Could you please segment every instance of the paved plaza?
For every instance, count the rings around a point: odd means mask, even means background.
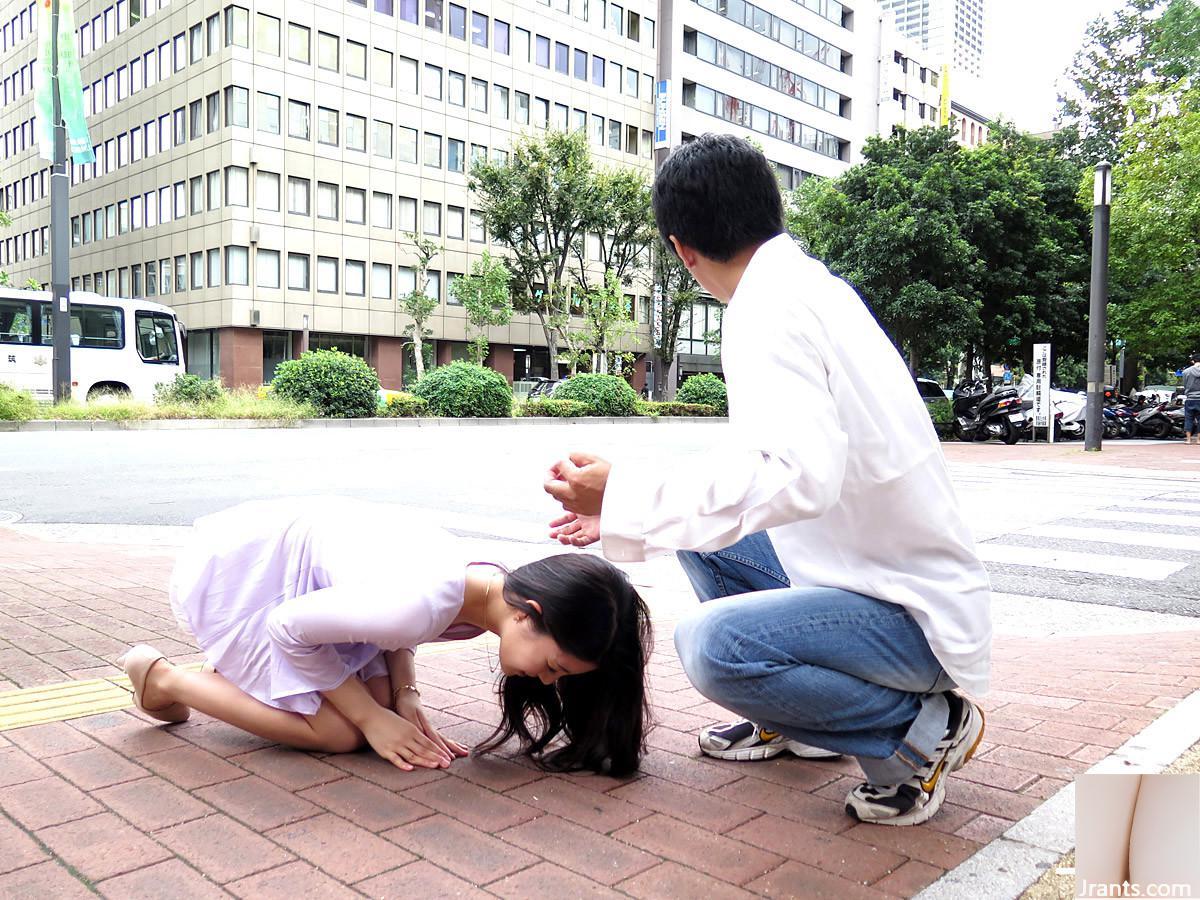
[[[41,516],[19,493],[0,495],[21,517],[0,532],[0,897],[351,897],[750,897],[964,896],[948,889],[976,868],[970,896],[1013,896],[1019,892],[994,849],[1013,846],[1044,868],[1054,842],[1037,833],[1051,806],[1062,806],[1074,777],[1124,751],[1200,688],[1200,452],[1178,445],[1129,443],[1086,458],[1078,448],[948,446],[947,458],[997,590],[993,690],[983,701],[989,724],[979,756],[949,781],[944,809],[926,826],[897,829],[855,824],[841,804],[859,774],[853,761],[722,763],[699,756],[695,730],[728,715],[692,689],[671,648],[672,624],[694,601],[673,559],[627,567],[654,612],[658,647],[650,667],[656,725],[641,773],[631,779],[546,774],[507,753],[457,762],[447,771],[404,773],[365,752],[347,755],[309,754],[278,748],[197,713],[184,725],[161,727],[130,710],[128,686],[112,662],[131,642],[150,642],[182,664],[200,660],[195,648],[176,630],[165,598],[168,575],[184,526],[168,518],[132,515],[149,498],[181,502],[192,489],[142,493],[110,520]],[[445,734],[477,744],[498,721],[486,646],[476,642],[424,647],[417,657],[424,704]],[[489,556],[517,563],[553,551],[542,535],[536,503],[503,516],[487,505],[507,502],[507,480],[494,497],[419,511]],[[714,426],[668,426],[672,441],[700,448]],[[65,504],[64,487],[44,474],[38,477],[47,505]],[[622,441],[616,429],[594,431],[595,446]],[[487,437],[519,429],[455,429]],[[44,472],[71,466],[47,455]],[[0,470],[0,485],[15,483],[13,470]],[[630,427],[643,442],[654,428]]]

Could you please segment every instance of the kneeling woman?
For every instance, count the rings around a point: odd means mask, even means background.
[[[421,707],[412,651],[421,643],[471,638],[488,631],[499,637],[501,723],[482,749],[490,751],[515,735],[525,753],[547,768],[629,773],[637,768],[647,725],[644,674],[650,647],[649,614],[624,573],[599,558],[579,553],[552,556],[509,571],[495,563],[468,562],[447,532],[412,522],[412,511],[332,497],[249,503],[197,520],[193,544],[181,554],[171,580],[171,604],[181,626],[195,637],[215,671],[196,672],[175,668],[149,646],[135,646],[120,661],[134,686],[136,706],[161,721],[183,722],[192,708],[259,736],[306,750],[348,752],[369,744],[380,756],[403,769],[446,766],[469,750],[433,729]]]

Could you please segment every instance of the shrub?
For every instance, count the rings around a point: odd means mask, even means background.
[[[386,417],[397,417],[401,418],[420,417],[427,414],[428,405],[425,400],[410,393],[400,392],[390,394],[380,406],[379,415]]]
[[[554,391],[553,399],[578,401],[587,405],[595,416],[627,417],[636,415],[637,396],[627,382],[614,375],[584,373],[576,375],[560,383]]]
[[[459,418],[471,417],[494,418],[506,418],[512,415],[513,396],[511,386],[500,373],[476,364],[457,361],[427,373],[412,389],[412,393],[426,402],[431,415]]]
[[[27,421],[35,416],[37,412],[37,402],[30,392],[24,391],[18,391],[4,384],[0,384],[0,420]]]
[[[197,375],[181,372],[172,382],[156,384],[154,395],[155,405],[210,403],[220,399],[224,394],[224,390],[219,381],[202,379]]]
[[[336,418],[371,417],[375,415],[378,401],[379,379],[374,370],[362,359],[336,350],[307,351],[298,359],[279,363],[272,383],[273,393],[279,397],[301,403],[309,403],[321,416]]]
[[[937,434],[941,438],[946,438],[952,435],[955,418],[953,411],[953,405],[949,399],[935,399],[925,403]]]
[[[591,408],[586,404],[579,401],[556,398],[541,398],[526,402],[521,409],[521,416],[526,417],[583,417],[591,414]]]
[[[638,406],[638,414],[646,416],[671,417],[685,416],[692,417],[714,417],[719,415],[717,408],[711,405],[690,403],[639,401]]]
[[[715,407],[720,415],[725,417],[728,413],[727,389],[724,382],[711,372],[690,376],[680,387],[676,395],[676,402],[691,404],[706,404]]]

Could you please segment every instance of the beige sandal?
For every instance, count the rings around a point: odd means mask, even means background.
[[[158,661],[167,659],[164,655],[148,645],[141,644],[131,647],[124,655],[117,660],[117,665],[121,666],[130,680],[133,690],[134,703],[137,708],[148,715],[163,722],[178,723],[186,721],[190,716],[191,709],[182,703],[174,702],[159,709],[149,709],[142,703],[142,696],[150,670]]]

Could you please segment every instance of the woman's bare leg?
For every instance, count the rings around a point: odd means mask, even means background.
[[[323,701],[316,714],[309,716],[268,706],[243,691],[216,672],[196,672],[179,669],[161,660],[150,669],[142,699],[148,708],[156,708],[175,701],[181,702],[206,714],[257,736],[302,749],[330,752],[351,752],[362,747],[366,741],[360,731],[329,703]]]
[[[1197,849],[1200,845],[1200,776],[1185,774],[1142,775],[1130,837],[1129,858],[1130,881],[1142,888],[1142,896],[1152,896],[1149,886],[1154,885],[1160,896],[1200,896],[1200,860],[1197,856]],[[1171,885],[1174,893],[1165,892],[1161,885]]]
[[[1110,885],[1121,885],[1129,877],[1129,841],[1142,775],[1133,773],[1123,774],[1091,774],[1080,776],[1076,782],[1076,856],[1075,875],[1079,896],[1115,896]]]

